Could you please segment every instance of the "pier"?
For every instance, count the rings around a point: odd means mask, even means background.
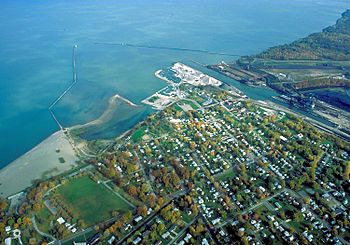
[[[48,109],[49,109],[51,115],[61,130],[63,129],[62,125],[60,124],[53,111],[52,110],[55,105],[70,91],[77,82],[77,75],[76,58],[77,50],[78,46],[76,45],[74,45],[73,50],[73,59],[72,63],[73,69],[73,81],[59,96],[49,107]]]
[[[192,52],[203,53],[211,55],[231,56],[232,57],[240,57],[243,55],[239,54],[231,54],[229,53],[212,51],[199,49],[182,48],[176,47],[158,46],[146,45],[138,44],[122,43],[118,43],[100,42],[95,42],[94,44],[98,45],[102,45],[121,46],[127,47],[142,48],[154,49],[165,50],[179,51],[186,52]]]

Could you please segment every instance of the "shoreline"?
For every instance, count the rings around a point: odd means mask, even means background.
[[[4,168],[0,169],[0,197],[7,197],[18,193],[31,186],[34,180],[43,179],[58,175],[69,170],[77,165],[78,156],[73,147],[68,136],[64,134],[64,130],[59,130],[51,135],[27,152],[15,160],[6,165]],[[66,129],[70,131],[100,124],[109,119],[110,113],[117,107],[116,102],[120,100],[133,107],[139,107],[136,104],[118,94],[116,94],[108,99],[108,108],[96,119],[84,124],[78,124]],[[166,82],[167,86],[156,92],[142,101],[146,105],[145,101],[155,95],[157,95],[173,82],[160,75],[161,70],[158,70],[153,74],[158,78]],[[129,133],[133,129],[129,129],[116,138],[118,139],[122,138]],[[223,82],[224,84],[234,88],[241,93],[244,93],[230,84]],[[60,156],[65,159],[65,164],[59,161]],[[272,101],[263,101],[267,104]],[[59,152],[55,151],[60,148]],[[14,182],[15,179],[20,181]]]
[[[32,182],[38,179],[43,179],[57,175],[69,170],[77,165],[76,161],[79,160],[67,137],[62,130],[55,132],[30,150],[0,170],[0,197],[8,197],[17,193],[21,192],[32,185]],[[62,161],[64,158],[64,164]]]
[[[68,137],[64,132],[62,128],[50,135],[34,147],[0,169],[0,197],[7,198],[19,193],[31,186],[33,181],[41,179],[40,180],[55,176],[63,173],[78,165],[77,164],[78,156]],[[77,125],[67,128],[69,130],[77,129],[99,124],[108,119],[110,112],[114,110],[116,101],[120,100],[133,107],[137,107],[139,106],[118,94],[116,94],[109,98],[109,104],[107,108],[99,118],[81,125]],[[130,130],[125,131],[118,138],[122,137],[127,134]],[[60,158],[65,159],[64,163],[60,162]]]
[[[110,113],[115,109],[117,105],[115,103],[118,101],[116,100],[120,100],[133,107],[138,107],[139,105],[134,104],[134,103],[127,99],[123,97],[118,94],[115,94],[115,95],[109,98],[108,103],[107,109],[97,118],[91,121],[84,124],[79,124],[69,127],[67,127],[67,130],[74,130],[83,128],[87,127],[104,123],[104,122],[109,120]]]

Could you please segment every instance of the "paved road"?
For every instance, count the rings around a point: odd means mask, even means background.
[[[273,195],[267,198],[266,198],[260,202],[240,212],[240,214],[244,214],[250,212],[250,211],[255,209],[260,206],[267,203],[268,201],[282,193],[286,189],[281,189],[281,190],[277,192]],[[216,228],[220,228],[228,224],[234,220],[230,219],[226,221],[225,222],[220,224],[216,226]]]
[[[150,221],[164,208],[168,205],[174,200],[183,195],[187,193],[187,191],[181,191],[173,195],[171,200],[170,200],[166,203],[157,211],[153,213],[145,219],[139,224],[135,227],[125,236],[120,240],[119,239],[118,244],[121,244],[134,234],[137,231],[146,224]]]
[[[323,226],[329,228],[327,229],[332,229],[332,228],[329,223],[322,219],[316,214],[314,212],[308,205],[303,204],[302,206],[306,208],[307,210],[308,211],[313,214],[313,215],[317,220],[323,224]],[[294,197],[295,198],[300,200],[304,196],[302,196],[298,193],[297,193],[292,190],[288,189],[288,193]],[[348,242],[344,240],[344,238],[340,236],[337,236],[342,243],[343,244],[349,244]]]
[[[216,232],[215,228],[212,227],[206,216],[205,217],[201,211],[200,214],[200,215],[205,222],[204,222],[206,227],[210,234],[215,244],[220,244],[220,243],[217,238],[216,236]]]
[[[195,219],[193,219],[190,223],[185,226],[176,236],[169,244],[170,245],[176,242],[180,236],[182,236],[187,229],[197,220]]]

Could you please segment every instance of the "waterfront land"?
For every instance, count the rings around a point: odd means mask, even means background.
[[[236,88],[215,78],[182,63],[174,63],[170,68],[158,71],[154,74],[168,85],[142,102],[158,110],[119,137],[106,140],[95,139],[90,141],[83,137],[83,133],[110,121],[118,100],[131,105],[129,101],[117,96],[111,98],[106,112],[98,119],[88,124],[63,130],[53,135],[14,164],[17,169],[8,167],[1,172],[3,196],[27,188],[24,192],[6,199],[0,199],[0,237],[21,244],[73,244],[78,241],[87,244],[287,244],[348,244],[350,240],[349,215],[349,205],[350,146],[343,128],[343,122],[338,122],[342,127],[336,128],[299,114],[289,108],[267,101],[258,101],[250,99]],[[293,79],[306,79],[303,70],[313,71],[312,76],[320,76],[319,61],[306,61],[268,61],[260,58],[246,64],[243,58],[240,64],[230,65],[224,63],[209,67],[231,77],[254,86],[278,84],[284,86],[281,78],[288,75],[279,71],[287,66]],[[347,29],[348,11],[335,27],[327,28],[328,32]],[[332,62],[331,72],[339,71],[335,64],[345,67],[345,60]],[[338,109],[323,104],[324,111],[336,114]],[[70,170],[79,157],[81,163],[75,168]],[[43,172],[47,177],[29,184],[32,180],[42,177]],[[338,74],[340,80],[348,79],[346,74]],[[19,185],[12,185],[12,181],[20,179]],[[309,86],[296,81],[295,86]],[[323,85],[331,86],[328,79]],[[257,69],[256,64],[265,67]],[[242,69],[243,64],[250,66]],[[287,88],[299,90],[293,86]]]
[[[348,223],[349,197],[350,149],[348,143],[313,126],[317,122],[308,123],[288,109],[270,102],[256,101],[249,99],[234,87],[217,82],[201,72],[188,68],[176,70],[176,76],[167,78],[169,84],[164,95],[172,98],[172,103],[163,107],[156,113],[152,114],[121,137],[113,140],[107,148],[90,148],[91,156],[80,154],[86,165],[55,178],[35,184],[19,199],[12,199],[10,208],[3,200],[2,210],[8,212],[3,222],[10,230],[0,234],[16,240],[11,230],[20,227],[22,241],[29,243],[50,242],[68,244],[75,242],[120,244],[226,244],[234,242],[245,244],[268,244],[272,240],[277,244],[292,242],[307,243],[345,243],[350,237]],[[146,103],[157,103],[158,99],[148,99]],[[170,74],[165,69],[163,74]]]
[[[0,196],[5,197],[19,192],[32,185],[35,180],[43,180],[67,171],[77,165],[78,159],[72,147],[63,131],[59,131],[52,135],[30,151],[6,167],[0,171]]]
[[[335,25],[326,28],[321,32],[312,34],[305,38],[296,41],[292,43],[271,48],[259,54],[247,57],[243,57],[233,64],[222,63],[208,66],[210,68],[224,75],[251,86],[268,86],[282,94],[278,99],[291,106],[305,110],[314,115],[325,119],[332,123],[343,132],[350,135],[350,108],[349,97],[346,91],[350,89],[350,14],[350,9],[342,14],[342,16]],[[324,91],[334,90],[327,95],[326,97]]]
[[[337,22],[334,26],[327,27],[321,32],[312,34],[309,36],[296,41],[290,44],[274,47],[267,50],[256,56],[257,58],[279,60],[325,60],[346,61],[350,61],[350,10],[347,10]]]

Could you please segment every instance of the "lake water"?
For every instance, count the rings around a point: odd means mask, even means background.
[[[95,45],[94,42],[121,42],[148,45],[180,47],[246,55],[257,53],[271,46],[289,42],[317,31],[335,22],[350,5],[348,0],[220,0],[165,0],[113,1],[100,0],[52,1],[2,0],[0,4],[0,136],[0,167],[4,166],[30,149],[58,129],[47,110],[48,106],[72,82],[72,49],[75,44],[79,45],[77,53],[78,83],[55,109],[58,118],[64,126],[84,123],[98,117],[106,106],[108,98],[117,93],[136,103],[162,87],[164,83],[153,76],[156,70],[170,66],[172,62],[193,60],[207,64],[222,61],[232,61],[233,57],[203,54],[199,53],[114,46]],[[247,89],[246,93],[256,94],[263,98],[270,96],[268,92]]]

